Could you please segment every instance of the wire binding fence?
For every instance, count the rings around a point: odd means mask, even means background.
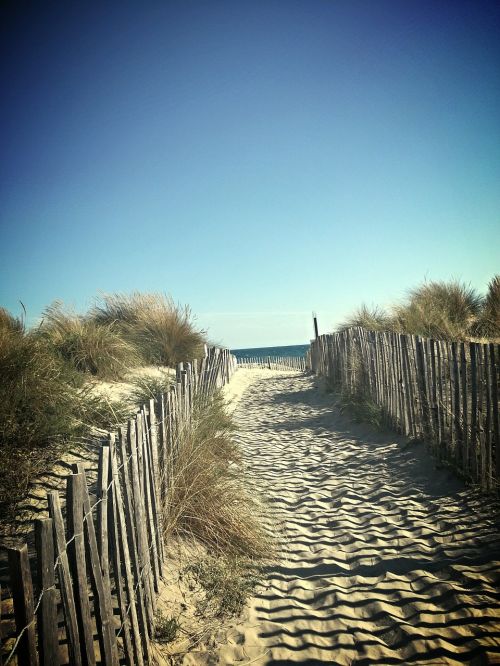
[[[99,663],[115,666],[124,662],[131,666],[147,664],[151,659],[150,641],[153,636],[156,599],[164,575],[163,568],[166,555],[163,542],[162,508],[172,475],[172,468],[191,420],[194,400],[208,399],[212,392],[229,381],[237,366],[236,359],[226,349],[210,348],[202,359],[180,364],[176,370],[176,381],[169,392],[143,406],[129,422],[116,433],[110,433],[100,449],[95,501],[91,504],[91,495],[83,463],[75,464],[68,478],[64,506],[57,490],[47,494],[49,518],[34,520],[35,554],[29,558],[27,543],[7,548],[9,567],[9,588],[2,590],[4,602],[12,598],[15,630],[4,636],[0,633],[0,664],[55,666],[65,663],[74,665]]]
[[[500,349],[498,343],[452,342],[390,332],[372,332],[357,326],[339,333],[323,335],[312,341],[308,356],[308,362],[315,373],[326,377],[341,392],[364,400],[368,399],[380,407],[386,425],[409,437],[425,441],[437,459],[448,463],[470,480],[480,484],[484,490],[498,492],[500,481],[499,391],[499,369]]]

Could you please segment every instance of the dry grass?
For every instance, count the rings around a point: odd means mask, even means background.
[[[369,308],[364,304],[350,316],[337,330],[341,331],[354,326],[361,326],[372,331],[392,331],[445,340],[465,340],[481,338],[492,339],[500,338],[500,276],[495,276],[490,282],[487,295],[484,297],[469,286],[456,280],[445,282],[432,281],[424,283],[409,291],[406,300],[385,310],[378,307]]]
[[[401,331],[436,339],[457,340],[466,339],[475,333],[482,311],[483,299],[474,289],[457,281],[448,282],[427,282],[411,290],[407,302],[393,308],[397,329]]]
[[[478,329],[478,334],[488,338],[500,338],[500,275],[496,275],[490,282],[488,286],[488,292],[484,301],[484,305]]]
[[[205,338],[204,332],[196,328],[189,307],[176,304],[171,297],[161,294],[145,294],[136,292],[130,295],[118,294],[104,295],[90,313],[92,320],[100,324],[114,325],[118,327],[122,336],[140,352],[144,364],[166,365],[172,367],[182,361],[198,358],[202,355]]]
[[[198,540],[214,554],[228,556],[260,557],[270,554],[270,541],[259,520],[260,510],[258,500],[249,494],[240,460],[240,453],[232,437],[234,427],[225,410],[225,404],[221,393],[217,393],[206,400],[197,403],[191,425],[182,433],[180,451],[173,465],[173,476],[166,502],[164,523],[167,535],[173,534]]]
[[[91,387],[85,384],[82,374],[58,355],[44,337],[36,333],[26,332],[21,323],[4,312],[0,316],[0,454],[2,462],[0,469],[0,504],[3,514],[13,509],[16,502],[24,496],[33,477],[49,469],[68,446],[79,442],[90,434],[94,427],[109,428],[114,426],[125,414],[120,405],[112,405],[95,395]]]
[[[167,393],[175,380],[166,373],[169,371],[165,371],[159,375],[143,375],[134,377],[130,383],[131,387],[129,394],[129,399],[133,404],[139,408],[148,403],[152,399],[156,400],[163,394]]]
[[[85,372],[103,379],[120,379],[129,369],[138,365],[140,361],[140,355],[134,346],[124,338],[116,324],[112,322],[105,322],[101,323],[64,309],[62,302],[55,302],[44,310],[42,323],[38,330],[38,334],[43,338],[56,354],[80,372]]]
[[[381,308],[376,306],[370,308],[366,304],[362,304],[361,307],[356,310],[339,326],[338,331],[343,331],[353,327],[362,327],[374,331],[392,330],[394,327],[394,321],[390,314]]]

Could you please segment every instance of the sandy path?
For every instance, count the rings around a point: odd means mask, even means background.
[[[332,408],[332,398],[317,389],[313,378],[293,373],[260,373],[249,379],[248,372],[239,370],[234,380],[238,403],[235,414],[250,476],[270,502],[279,533],[280,560],[268,569],[263,584],[249,604],[245,618],[230,633],[218,652],[218,663],[284,664],[288,663],[371,664],[475,664],[500,663],[500,534],[494,506],[431,463],[420,446],[407,448],[395,436],[373,434],[351,423]]]

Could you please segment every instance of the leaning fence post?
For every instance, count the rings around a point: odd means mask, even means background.
[[[64,524],[61,511],[59,495],[57,491],[52,491],[48,493],[49,512],[50,516],[53,520],[54,541],[56,548],[60,586],[66,625],[66,632],[68,643],[69,659],[71,664],[77,666],[81,666],[82,662],[80,648],[80,642],[76,612],[76,608],[73,593],[73,584],[69,568]]]
[[[53,522],[51,518],[34,520],[35,534],[35,543],[37,558],[38,589],[43,592],[38,613],[38,627],[40,659],[42,666],[59,666],[60,662],[59,647],[57,629],[57,607],[55,581],[54,561]]]

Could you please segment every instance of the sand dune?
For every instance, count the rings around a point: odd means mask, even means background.
[[[239,370],[232,390],[240,399],[234,411],[250,477],[266,497],[279,542],[280,559],[267,569],[263,583],[250,603],[242,620],[229,632],[215,660],[207,655],[189,655],[184,663],[257,664],[318,663],[341,664],[477,664],[500,663],[500,537],[497,506],[434,465],[421,446],[409,447],[390,434],[375,434],[353,424],[332,407],[332,397],[318,390],[313,378],[293,373]]]

